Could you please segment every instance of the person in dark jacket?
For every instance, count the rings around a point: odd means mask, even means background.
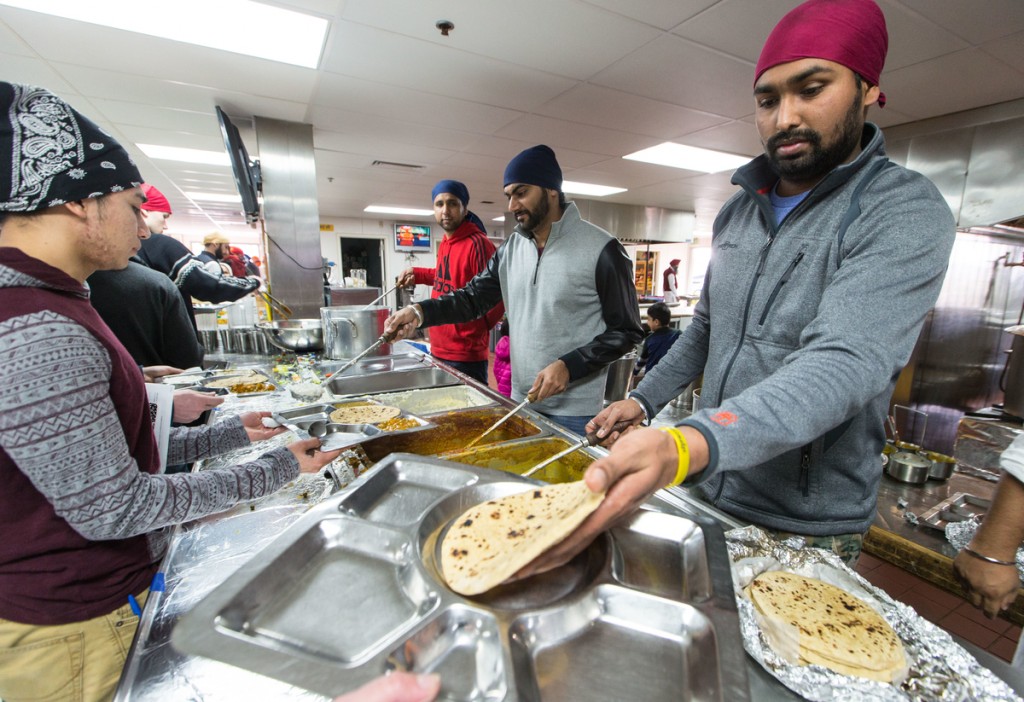
[[[184,301],[192,326],[196,329],[195,317],[192,298],[211,303],[230,302],[237,300],[257,289],[260,284],[258,279],[214,275],[205,270],[203,262],[191,254],[181,242],[162,233],[166,228],[166,220],[171,214],[170,206],[165,197],[154,187],[147,184],[142,187],[147,200],[143,208],[144,218],[151,235],[144,240],[137,258],[145,265],[168,276],[177,287]],[[149,211],[145,207],[152,207],[162,211]]]
[[[680,332],[670,326],[671,322],[671,311],[665,303],[658,302],[651,305],[647,312],[647,324],[651,333],[645,338],[641,355],[634,371],[634,381],[637,382],[662,359],[679,336]]]

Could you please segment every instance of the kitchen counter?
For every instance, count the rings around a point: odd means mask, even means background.
[[[314,481],[303,487],[286,487],[274,496],[201,520],[177,527],[161,569],[164,586],[154,588],[147,602],[114,700],[152,700],[168,701],[201,699],[205,702],[232,701],[240,699],[325,700],[323,696],[218,661],[180,653],[169,644],[175,622],[247,561],[255,557],[285,529],[299,519],[319,497],[313,493]],[[659,509],[687,516],[714,519],[727,530],[742,524],[692,496],[683,488],[673,488],[659,492],[654,498]],[[749,657],[744,655],[752,700],[799,700]],[[1020,676],[1008,666],[983,651],[971,650],[979,660],[1020,692],[1024,690]],[[680,420],[686,411],[670,405],[657,419],[666,423]],[[246,450],[257,454],[269,448],[265,443]],[[483,386],[474,385],[475,389],[500,398]],[[231,360],[239,363],[244,357],[234,356]],[[250,399],[245,409],[255,408]],[[264,365],[271,359],[261,357]]]

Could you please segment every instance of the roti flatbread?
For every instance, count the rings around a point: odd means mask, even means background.
[[[239,374],[208,381],[204,383],[206,387],[215,388],[229,388],[233,385],[241,383],[265,383],[270,379],[266,376],[259,373],[244,373],[240,372]]]
[[[500,584],[545,551],[566,538],[602,501],[605,493],[594,493],[581,481],[530,488],[524,492],[479,504],[466,511],[454,520],[442,542],[441,567],[445,579],[453,591],[466,595],[480,594]]]
[[[394,418],[401,414],[401,409],[393,406],[364,403],[366,404],[358,404],[344,405],[332,411],[329,415],[331,422],[342,424],[374,424]]]
[[[747,588],[747,594],[759,612],[767,618],[766,637],[774,647],[773,639],[778,642],[778,648],[791,649],[795,637],[800,662],[820,665],[840,673],[889,682],[907,665],[902,643],[892,628],[879,613],[851,593],[820,580],[782,571],[772,571],[756,577]],[[776,635],[771,635],[773,625],[779,626]],[[779,631],[791,632],[780,636]]]

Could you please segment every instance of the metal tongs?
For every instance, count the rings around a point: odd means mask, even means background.
[[[258,287],[257,291],[266,302],[280,315],[286,319],[288,319],[293,315],[293,311],[289,306],[273,297],[270,293]]]
[[[534,400],[534,396],[528,394],[526,399],[525,399],[491,426],[479,436],[467,445],[465,449],[471,448],[481,441],[485,437],[496,429],[528,404]]]
[[[565,456],[580,449],[597,445],[608,437],[599,437],[594,433],[588,433],[585,437],[549,458],[541,462],[522,474],[523,477],[528,477]],[[614,424],[609,434],[626,429],[633,424],[628,419]]]
[[[399,286],[396,282],[396,285],[385,291],[383,294],[376,298],[365,306],[364,309],[367,309],[385,297],[389,294],[397,289]]]
[[[332,374],[332,376],[339,376],[365,357],[378,349],[386,343],[392,342],[398,336],[398,330],[390,331],[382,335],[370,346],[348,361]]]

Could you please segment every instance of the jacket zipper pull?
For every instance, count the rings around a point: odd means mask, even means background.
[[[763,272],[766,262],[767,254],[773,240],[770,235],[767,239],[760,252],[760,257],[757,269],[756,268],[755,276],[760,276]]]
[[[809,474],[811,459],[812,444],[807,444],[801,448],[800,471],[800,477],[799,482],[802,493],[805,498],[809,495]]]

